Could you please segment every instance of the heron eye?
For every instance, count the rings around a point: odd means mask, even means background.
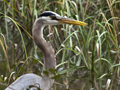
[[[55,15],[50,15],[51,20],[52,19],[55,19],[56,18]]]
[[[57,20],[61,19],[61,16],[51,15],[50,14],[50,18],[53,20]]]

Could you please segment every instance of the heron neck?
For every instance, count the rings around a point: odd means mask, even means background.
[[[55,54],[53,49],[50,43],[46,42],[46,41],[43,37],[43,32],[44,26],[41,21],[37,19],[37,22],[36,20],[33,26],[33,31],[32,32],[33,38],[37,46],[41,49],[44,54],[44,66],[46,70],[53,69],[55,68],[56,62]]]

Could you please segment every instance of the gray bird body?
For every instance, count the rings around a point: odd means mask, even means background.
[[[49,77],[46,76],[42,77],[39,76],[35,74],[31,73],[27,74],[25,74],[21,76],[8,87],[4,90],[28,90],[26,89],[31,90],[38,90],[39,87],[41,90],[49,90],[51,86],[52,86],[54,81]],[[31,88],[29,87],[32,86]]]

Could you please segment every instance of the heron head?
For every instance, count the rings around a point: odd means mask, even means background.
[[[80,21],[79,21],[72,19],[60,16],[60,15],[54,12],[48,11],[43,12],[42,14],[40,14],[38,18],[41,18],[44,24],[47,25],[53,25],[64,24],[68,24],[79,25],[86,26],[87,24],[87,23]]]

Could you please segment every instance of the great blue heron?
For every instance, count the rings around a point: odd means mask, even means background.
[[[4,90],[26,90],[30,87],[28,86],[35,86],[30,89],[31,90],[37,90],[36,86],[37,87],[38,87],[42,90],[50,90],[50,89],[53,84],[54,80],[50,78],[52,77],[50,76],[53,76],[53,74],[49,72],[49,68],[50,69],[55,69],[56,64],[56,60],[55,56],[54,51],[50,43],[47,43],[45,39],[43,37],[43,30],[46,25],[54,25],[65,24],[82,25],[84,26],[88,24],[85,23],[80,21],[78,21],[64,17],[63,17],[59,15],[54,12],[48,11],[43,12],[37,19],[36,19],[34,23],[32,32],[33,38],[37,46],[41,49],[44,54],[44,67],[49,73],[49,76],[46,76],[46,75],[42,73],[42,77],[32,73],[26,74],[25,74],[21,76],[9,86]]]

